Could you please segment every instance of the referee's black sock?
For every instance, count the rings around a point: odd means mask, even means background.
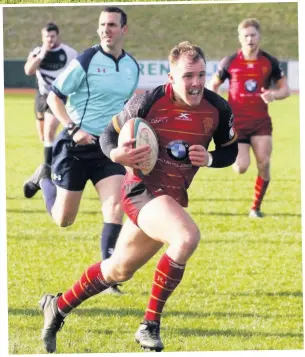
[[[102,260],[104,260],[108,258],[112,255],[117,239],[121,230],[122,226],[121,224],[108,223],[104,223],[103,229],[101,235],[101,246]]]
[[[40,182],[40,186],[43,194],[43,198],[45,202],[46,207],[49,214],[52,216],[52,208],[54,204],[56,199],[57,191],[55,184],[52,182],[51,178],[43,178]]]
[[[52,151],[53,147],[51,146],[45,146],[44,149],[44,163],[51,165],[52,163]]]

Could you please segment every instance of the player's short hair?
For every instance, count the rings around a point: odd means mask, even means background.
[[[104,8],[103,9],[101,12],[116,13],[122,14],[121,15],[121,27],[127,25],[127,14],[121,9],[117,7],[113,6],[108,6]]]
[[[255,18],[248,18],[244,20],[238,25],[238,33],[243,29],[250,27],[254,27],[258,32],[261,32],[261,26],[259,21]]]
[[[171,51],[168,57],[168,58],[170,65],[174,64],[179,60],[182,55],[186,55],[192,59],[192,62],[196,62],[201,58],[203,59],[206,64],[206,62],[205,55],[202,49],[198,46],[193,44],[188,41],[185,41],[178,43]]]
[[[46,32],[55,31],[58,35],[59,33],[59,29],[57,25],[55,23],[51,22],[49,23],[47,23],[42,29],[42,31],[48,31]]]

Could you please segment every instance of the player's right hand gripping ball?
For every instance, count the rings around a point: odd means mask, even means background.
[[[156,133],[152,126],[145,120],[141,118],[137,117],[129,120],[124,124],[119,134],[118,145],[121,146],[125,142],[131,139],[136,139],[134,146],[135,148],[145,145],[150,145],[151,149],[149,157],[147,161],[141,165],[140,169],[134,169],[126,166],[127,171],[132,172],[138,176],[144,175],[148,175],[153,169],[157,161],[159,148],[158,138]]]

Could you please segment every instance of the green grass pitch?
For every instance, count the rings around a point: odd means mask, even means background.
[[[161,332],[165,345],[165,351],[287,350],[303,350],[303,313],[300,172],[299,96],[293,95],[286,100],[276,102],[269,105],[274,127],[274,150],[272,158],[272,180],[263,205],[266,216],[263,220],[251,220],[247,217],[251,202],[256,171],[254,159],[248,172],[239,177],[230,169],[201,169],[189,191],[190,203],[189,211],[200,227],[202,239],[198,249],[188,263],[184,279],[165,307]],[[88,182],[76,222],[71,228],[58,228],[46,213],[40,191],[32,200],[23,199],[22,184],[42,160],[43,148],[36,135],[33,105],[34,95],[6,94],[5,102],[7,233],[9,333],[9,354],[34,354],[45,353],[40,338],[43,319],[38,307],[38,300],[44,292],[56,293],[67,289],[77,280],[86,267],[100,259],[99,236],[102,225],[102,218],[96,193]],[[111,296],[96,296],[83,304],[68,317],[65,325],[58,335],[58,353],[142,352],[132,338],[147,305],[154,267],[163,250],[122,287],[127,294],[118,298]]]

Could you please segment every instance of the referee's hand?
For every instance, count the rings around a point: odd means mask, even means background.
[[[84,130],[80,129],[73,135],[72,140],[78,145],[84,145],[95,144],[97,139],[93,136],[85,132]]]

